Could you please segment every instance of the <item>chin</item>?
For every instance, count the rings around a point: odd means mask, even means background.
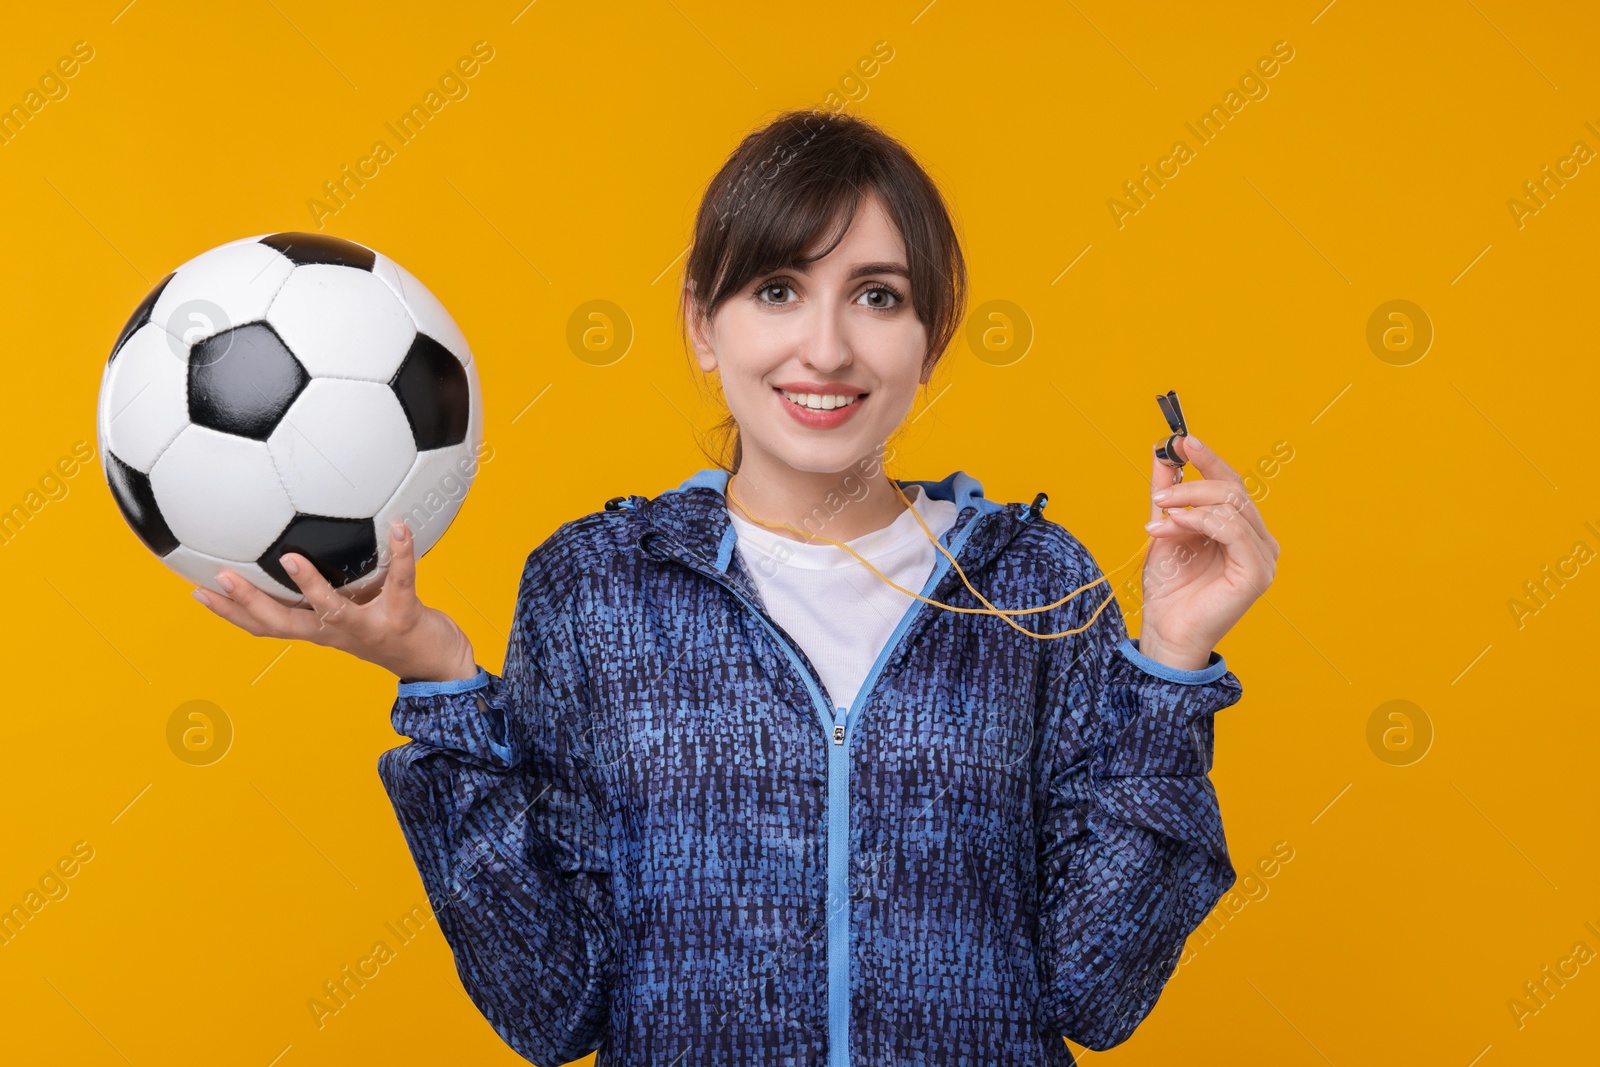
[[[863,458],[872,451],[869,445],[855,443],[854,437],[851,442],[833,441],[825,445],[798,445],[776,451],[776,456],[788,466],[797,471],[818,474],[836,474],[858,465]]]

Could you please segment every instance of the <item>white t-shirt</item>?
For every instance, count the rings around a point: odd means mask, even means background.
[[[729,507],[741,559],[759,589],[769,614],[793,637],[817,669],[835,707],[850,707],[874,662],[907,610],[918,602],[882,581],[844,549],[824,542],[802,543],[757,525]],[[921,593],[940,555],[910,510],[900,513],[891,524],[845,542],[901,587]],[[942,536],[954,523],[959,511],[954,502],[929,498],[918,485],[905,493],[935,537]]]

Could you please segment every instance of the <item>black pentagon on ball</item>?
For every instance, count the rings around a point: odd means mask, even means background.
[[[148,549],[158,556],[165,556],[179,546],[179,542],[162,516],[154,496],[149,476],[128,465],[107,451],[104,457],[109,461],[105,466],[108,483],[114,498],[126,521]]]
[[[273,543],[255,562],[275,579],[292,590],[298,586],[282,567],[278,557],[285,552],[294,552],[310,560],[320,574],[335,588],[348,584],[375,570],[377,565],[377,546],[374,525],[372,519],[350,519],[301,514],[297,514]]]
[[[190,421],[223,432],[265,441],[311,377],[268,323],[256,322],[225,330],[193,345],[190,349],[187,388]]]
[[[284,232],[261,238],[259,242],[277,250],[297,265],[325,264],[346,266],[371,272],[375,264],[375,252],[361,245],[324,234],[300,232]]]
[[[150,321],[154,305],[165,288],[177,272],[172,272],[155,285],[138,304],[118,336],[108,359],[108,364],[112,361],[130,336],[141,327]]]
[[[462,363],[438,342],[419,332],[401,365],[390,382],[410,423],[418,450],[423,451],[459,443],[465,439],[469,421],[471,397],[468,376]]]

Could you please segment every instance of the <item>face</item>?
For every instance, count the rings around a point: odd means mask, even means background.
[[[874,454],[909,413],[917,386],[929,380],[923,369],[928,336],[911,303],[906,250],[875,193],[860,202],[849,230],[833,250],[804,270],[790,265],[760,276],[719,306],[709,324],[691,323],[691,336],[701,370],[719,374],[726,402],[740,429],[744,461],[768,469],[836,473]]]

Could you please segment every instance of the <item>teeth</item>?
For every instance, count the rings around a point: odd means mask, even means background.
[[[785,397],[796,404],[815,410],[820,410],[824,411],[846,406],[860,399],[859,395],[848,397],[833,395],[804,394],[780,390]]]

